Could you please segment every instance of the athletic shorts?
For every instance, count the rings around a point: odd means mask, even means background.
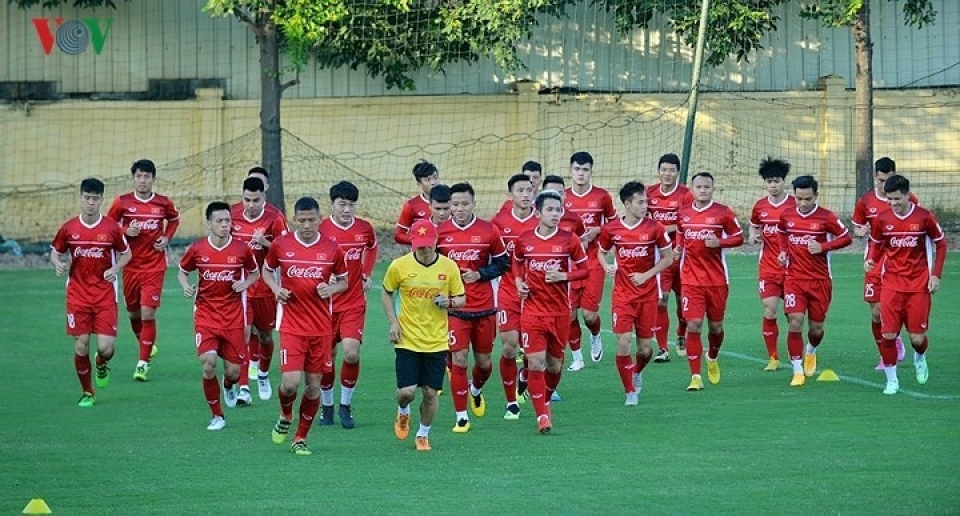
[[[116,303],[104,306],[84,306],[72,305],[68,303],[66,307],[66,333],[70,336],[74,337],[92,334],[103,335],[111,337],[117,337],[118,309]]]
[[[882,296],[882,277],[880,273],[871,273],[873,272],[865,274],[864,279],[863,300],[868,303],[879,303]]]
[[[487,316],[466,320],[453,316],[448,316],[449,338],[449,348],[451,352],[468,350],[472,348],[475,353],[491,354],[493,350],[496,333],[496,321],[497,313]]]
[[[428,387],[437,390],[442,390],[444,380],[448,351],[430,352],[418,352],[403,348],[395,348],[395,369],[398,389],[411,386]]]
[[[809,320],[816,322],[824,322],[832,299],[832,280],[792,280],[788,279],[784,286],[784,310],[785,314],[800,313],[806,313]]]
[[[660,280],[660,287],[664,296],[668,295],[671,291],[675,293],[679,299],[681,295],[680,268],[680,261],[677,259],[668,267],[659,274]]]
[[[703,320],[705,315],[709,321],[720,322],[724,320],[729,289],[727,285],[717,286],[705,286],[689,285],[683,288],[681,299],[681,307],[684,320],[688,321],[695,320]]]
[[[769,276],[761,277],[758,281],[758,294],[761,300],[774,297],[783,299],[785,277],[781,275],[782,276]]]
[[[144,272],[123,270],[123,293],[127,312],[137,312],[143,307],[157,309],[160,305],[165,273],[161,271]]]
[[[197,349],[197,357],[209,353],[215,353],[226,362],[239,365],[246,359],[247,348],[244,328],[229,329],[202,327],[195,327],[195,341]]]
[[[253,327],[259,331],[266,333],[271,332],[276,328],[277,306],[276,298],[272,295],[265,297],[253,297],[247,298],[248,314],[247,320],[252,322]]]
[[[637,298],[628,303],[616,303],[612,308],[613,331],[617,334],[622,334],[634,332],[639,339],[652,339],[657,325],[657,315],[659,299],[655,296],[658,292],[654,291],[652,296],[645,298]]]
[[[886,333],[894,333],[898,334],[904,325],[910,334],[925,334],[928,330],[929,316],[931,308],[931,294],[927,292],[899,292],[886,289],[881,292],[880,302],[881,332]]]
[[[520,331],[520,322],[521,314],[519,304],[515,305],[511,304],[502,304],[497,314],[498,329],[500,333],[515,331]]]
[[[304,336],[280,332],[280,340],[281,373],[296,372],[303,372],[307,374],[319,374],[333,372],[332,353],[334,335],[316,336]]]
[[[555,358],[562,360],[565,355],[565,350],[568,343],[571,319],[569,315],[551,316],[524,313],[521,317],[521,337],[520,342],[525,354],[546,352]]]
[[[336,334],[334,342],[337,343],[347,339],[362,341],[362,336],[365,324],[365,316],[366,306],[361,306],[352,310],[333,313],[333,327]]]
[[[580,297],[578,306],[585,311],[594,312],[599,312],[600,304],[603,294],[606,276],[605,271],[600,267],[594,267],[589,270],[587,279],[581,283]]]

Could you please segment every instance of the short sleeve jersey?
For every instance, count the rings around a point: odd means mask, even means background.
[[[583,194],[576,193],[572,187],[566,189],[564,204],[565,211],[570,212],[580,217],[586,230],[601,227],[609,221],[616,218],[616,212],[611,195],[605,189],[593,185]],[[599,266],[596,255],[598,247],[595,237],[587,246],[586,252],[588,257],[588,261],[591,265]]]
[[[463,227],[456,224],[453,219],[448,220],[438,226],[438,241],[437,250],[455,262],[459,269],[478,270],[488,265],[494,257],[506,256],[506,249],[497,227],[488,221],[475,217],[472,221]],[[465,285],[467,300],[463,311],[479,311],[495,309],[493,286],[490,281],[479,281]]]
[[[231,234],[234,238],[250,247],[253,252],[258,264],[262,266],[267,253],[267,248],[258,243],[253,241],[253,236],[256,231],[262,230],[267,240],[271,242],[288,231],[287,224],[281,211],[269,204],[265,204],[261,214],[251,219],[246,216],[242,203],[236,203],[231,208],[231,215],[232,221]],[[247,294],[249,298],[264,298],[272,295],[269,289],[261,279],[248,289]]]
[[[207,237],[196,241],[187,249],[179,264],[180,270],[188,274],[193,271],[198,271],[198,287],[194,305],[194,314],[195,326],[199,328],[220,328],[233,329],[242,328],[247,325],[246,314],[246,292],[234,292],[233,287],[234,282],[243,280],[258,268],[253,252],[246,244],[232,237],[223,247],[215,247]]]
[[[785,210],[781,216],[778,231],[786,235],[788,260],[786,267],[786,275],[788,279],[801,280],[828,280],[832,278],[829,252],[823,252],[815,255],[810,253],[807,248],[812,241],[824,243],[848,233],[848,230],[836,214],[820,206],[816,206],[810,213],[802,214],[796,209]]]
[[[451,298],[464,295],[465,291],[457,266],[451,259],[439,254],[434,262],[428,265],[421,264],[411,252],[394,260],[388,267],[383,280],[383,287],[387,292],[398,293],[400,301],[400,311],[398,318],[401,330],[401,338],[395,347],[418,352],[440,352],[448,350],[448,312],[434,305],[434,298],[441,294]]]
[[[658,183],[647,187],[646,191],[648,200],[648,216],[666,226],[677,225],[678,209],[692,204],[694,200],[693,196],[688,187],[682,184],[678,183],[669,191],[663,191],[662,184]]]
[[[378,242],[374,228],[368,221],[357,218],[348,226],[342,226],[329,217],[320,222],[319,231],[322,236],[338,244],[343,254],[343,258],[346,266],[348,286],[347,290],[334,296],[334,311],[340,313],[355,310],[363,310],[366,306],[366,299],[363,286],[364,257],[378,248]]]
[[[882,277],[883,289],[890,289],[897,292],[926,292],[934,261],[934,243],[943,239],[944,234],[935,216],[929,210],[914,204],[906,215],[900,216],[891,209],[877,216],[871,226],[871,241],[883,244],[885,259],[882,268]]]
[[[617,271],[614,278],[613,301],[614,306],[628,304],[637,299],[645,299],[652,296],[659,298],[661,294],[657,278],[653,278],[640,286],[634,285],[630,277],[634,273],[643,273],[651,270],[660,259],[662,250],[669,248],[672,244],[662,224],[646,217],[633,226],[628,226],[622,217],[604,225],[598,238],[598,246],[605,252],[615,252]]]
[[[155,193],[145,200],[138,199],[133,192],[118,196],[108,210],[107,217],[119,223],[122,228],[137,227],[141,230],[137,236],[128,237],[132,253],[131,261],[125,269],[134,272],[161,272],[167,270],[166,250],[157,251],[153,246],[157,239],[164,235],[167,224],[179,220],[179,214],[172,200],[165,196]]]
[[[709,286],[721,286],[729,284],[729,276],[724,249],[707,247],[705,243],[706,238],[711,235],[720,239],[741,234],[742,230],[733,210],[727,206],[716,202],[712,202],[703,208],[698,210],[692,203],[679,209],[677,223],[680,234],[680,272],[682,285]]]
[[[493,218],[492,223],[498,228],[507,252],[512,264],[514,257],[515,242],[521,235],[537,227],[538,221],[533,211],[525,218],[518,218],[512,209],[501,211]],[[497,295],[497,301],[500,307],[506,306],[519,307],[520,299],[517,293],[513,274],[512,266],[500,277]]]
[[[514,255],[515,263],[523,275],[521,279],[526,283],[529,289],[529,295],[522,303],[521,310],[523,314],[550,316],[560,316],[570,313],[570,282],[547,283],[545,277],[548,272],[571,272],[576,268],[576,264],[586,263],[587,258],[579,238],[572,233],[559,229],[555,230],[553,234],[541,237],[538,228],[520,235],[515,244]]]
[[[781,214],[786,210],[795,209],[796,205],[795,198],[791,195],[787,195],[778,203],[771,202],[769,196],[766,196],[755,203],[752,210],[750,220],[751,225],[761,231],[761,246],[759,256],[759,279],[782,279],[785,270],[779,262],[780,242],[778,228]]]
[[[67,304],[79,306],[101,306],[108,307],[116,304],[117,294],[116,282],[109,282],[103,278],[104,273],[116,264],[116,253],[131,252],[121,227],[113,220],[100,216],[97,222],[88,226],[78,217],[68,220],[58,231],[52,242],[52,249],[59,254],[71,254],[71,259],[66,288]]]

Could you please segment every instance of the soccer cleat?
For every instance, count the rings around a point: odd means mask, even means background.
[[[799,387],[805,385],[805,380],[806,376],[802,373],[794,373],[791,380],[790,385],[792,387]]]
[[[409,424],[410,416],[401,414],[398,413],[395,421],[394,428],[396,437],[400,440],[404,440],[408,437],[409,433]]]
[[[432,449],[429,442],[429,438],[426,436],[417,436],[415,440],[415,446],[417,451],[431,451]]]
[[[308,456],[313,453],[308,449],[306,442],[303,440],[298,440],[293,442],[291,446],[291,450],[295,455],[302,456]]]
[[[915,356],[914,364],[916,375],[917,382],[922,385],[928,382],[929,376],[929,371],[925,356]]]
[[[657,353],[654,358],[654,362],[659,363],[670,362],[670,356],[668,351],[664,349],[660,349]]]
[[[259,398],[263,401],[271,400],[272,394],[272,386],[268,375],[262,375],[257,377],[258,391]]]
[[[518,350],[517,355],[515,360],[517,364],[523,364],[524,357],[524,353],[522,349],[523,348],[519,349]]]
[[[155,344],[151,346],[150,360],[151,359],[152,359],[159,353],[158,346]]]
[[[85,392],[83,394],[77,403],[78,407],[84,408],[88,408],[93,406],[96,402],[95,396],[91,393]]]
[[[353,429],[355,426],[355,422],[352,415],[352,409],[350,405],[345,405],[341,404],[339,407],[339,416],[341,423],[342,428],[347,429]]]
[[[817,370],[817,357],[815,353],[804,353],[803,366],[804,373],[807,377],[811,377],[815,375]]]
[[[643,383],[643,373],[642,372],[638,373],[633,373],[633,382],[634,392],[638,393],[642,391]]]
[[[106,387],[109,383],[110,379],[110,367],[106,363],[96,366],[95,384],[98,388],[102,388]]]
[[[334,409],[333,405],[321,405],[321,416],[316,420],[316,424],[323,426],[329,426],[334,425],[334,416],[333,418]]]
[[[553,402],[561,402],[562,398],[561,397],[557,391],[554,391],[551,395],[550,401]]]
[[[482,392],[474,396],[471,392],[471,400],[470,407],[472,412],[475,416],[480,417],[484,416],[486,407],[485,401]]]
[[[504,415],[504,420],[518,420],[520,416],[520,407],[516,404],[510,404],[506,406],[506,411]]]
[[[136,367],[132,378],[136,381],[145,382],[147,381],[147,376],[149,369],[149,363],[145,362],[140,362]]]
[[[703,390],[704,386],[701,375],[696,374],[692,375],[690,383],[686,390],[689,391],[698,391]]]
[[[239,393],[237,395],[237,404],[242,405],[252,405],[252,397],[250,391],[248,387],[244,386],[239,389]]]
[[[896,395],[899,391],[899,381],[895,379],[893,380],[888,380],[882,394],[889,395]]]
[[[273,443],[279,445],[285,441],[292,423],[292,419],[285,419],[282,414],[278,418],[272,431],[271,436]]]
[[[238,402],[238,389],[236,384],[228,389],[224,387],[223,390],[224,401],[225,405],[229,408],[235,408]]]
[[[552,429],[552,424],[551,419],[549,415],[542,415],[537,417],[538,425],[538,431],[542,434],[549,433]]]
[[[455,433],[467,433],[470,429],[470,421],[467,419],[459,419],[456,423],[452,430]]]
[[[568,371],[572,372],[576,372],[581,370],[584,369],[585,365],[584,361],[580,360],[574,360],[567,369]]]
[[[626,406],[634,406],[638,405],[638,392],[631,392],[626,394],[626,398],[624,404]]]
[[[676,351],[678,356],[682,358],[687,356],[685,344],[685,337],[678,337],[676,344]]]
[[[716,385],[720,383],[721,375],[719,365],[717,359],[711,359],[707,358],[708,372],[708,379],[711,384]]]
[[[603,349],[602,340],[599,334],[592,336],[591,342],[591,358],[593,362],[600,362],[603,357]]]
[[[525,377],[523,367],[518,371],[517,386],[517,398],[519,403],[524,403],[528,393],[527,394],[528,383]]]
[[[767,364],[762,371],[769,372],[775,372],[779,370],[780,364],[779,358],[770,357]]]
[[[257,380],[260,374],[259,369],[259,361],[250,361],[248,368],[248,380]]]
[[[211,420],[207,427],[207,430],[214,431],[221,430],[225,427],[226,423],[224,417],[220,416],[214,416]]]

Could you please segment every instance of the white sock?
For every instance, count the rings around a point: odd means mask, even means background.
[[[793,369],[793,373],[796,374],[803,374],[803,370],[802,361],[801,359],[791,359],[790,361]]]
[[[259,361],[255,361],[251,360],[249,363],[249,368],[254,369],[259,369]]]
[[[401,415],[409,416],[410,414],[410,407],[409,405],[404,407],[399,407],[398,405],[398,414]]]
[[[417,437],[425,437],[429,436],[430,426],[423,425],[421,422],[417,433]]]
[[[811,345],[808,343],[806,346],[806,353],[811,355],[816,354],[816,348]]]
[[[138,360],[137,365],[137,367],[144,366],[149,366],[149,362],[141,360]]]
[[[457,421],[464,420],[468,420],[468,415],[467,411],[456,411],[456,417]]]
[[[582,362],[583,360],[582,350],[574,350],[576,351],[572,351],[572,355],[575,362]]]
[[[353,393],[355,388],[351,387],[345,387],[341,385],[341,390],[340,405],[351,405]]]
[[[917,353],[919,352],[914,351],[914,362],[916,363],[925,361],[925,353],[923,354]]]
[[[893,382],[898,382],[897,373],[897,366],[888,366],[884,365],[884,370],[886,377],[888,383]]]
[[[476,388],[471,381],[470,386],[470,394],[473,396],[478,396],[480,395],[482,391],[481,390]]]
[[[321,402],[323,406],[333,406],[333,397],[334,393],[332,388],[327,390],[321,390]]]

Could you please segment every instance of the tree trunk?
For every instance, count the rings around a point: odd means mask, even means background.
[[[267,201],[285,213],[281,136],[280,105],[281,98],[279,38],[277,28],[271,18],[274,1],[269,4],[269,12],[260,14],[263,18],[259,48],[260,52],[261,98],[260,122],[262,153],[262,165],[269,173],[269,188],[267,192]]]
[[[873,91],[872,68],[873,46],[870,33],[870,14],[869,1],[864,0],[857,14],[857,19],[853,27],[856,72],[855,83],[855,147],[857,176],[856,177],[856,193],[858,198],[874,187],[873,174]]]

